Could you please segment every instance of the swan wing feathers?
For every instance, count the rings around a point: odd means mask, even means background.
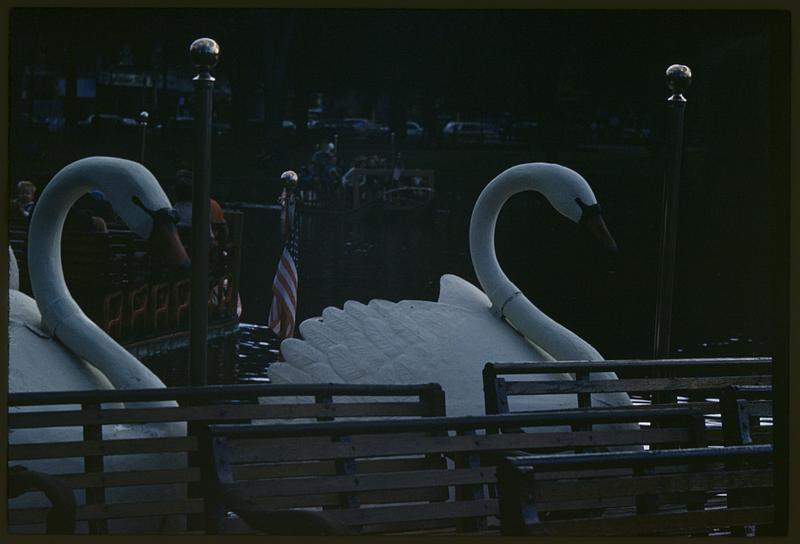
[[[439,383],[445,388],[449,414],[483,414],[483,398],[481,374],[484,364],[489,361],[542,360],[541,354],[503,322],[490,314],[484,304],[480,309],[428,301],[407,300],[396,303],[380,300],[373,300],[366,304],[348,301],[342,309],[325,308],[321,318],[303,322],[299,328],[304,339],[287,339],[280,345],[284,362],[270,364],[269,377],[276,383],[369,383],[380,384]]]
[[[450,274],[445,274],[440,279],[440,283],[439,302],[476,310],[491,308],[491,301],[484,292],[469,282],[457,276]]]

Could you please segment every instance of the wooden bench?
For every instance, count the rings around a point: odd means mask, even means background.
[[[583,447],[659,445],[677,447],[703,446],[704,438],[703,414],[694,407],[668,407],[659,409],[617,408],[602,410],[574,410],[467,417],[437,417],[413,420],[338,422],[260,425],[211,425],[200,444],[206,464],[203,473],[208,519],[206,526],[211,533],[253,531],[240,525],[232,530],[227,512],[244,505],[246,512],[237,512],[247,519],[266,520],[281,509],[311,509],[345,526],[355,533],[401,533],[425,531],[458,532],[492,531],[499,511],[497,501],[488,490],[496,483],[495,466],[497,459],[511,451],[571,451]],[[633,423],[646,422],[651,425],[627,430],[592,429],[592,425]],[[256,529],[276,534],[283,531],[256,521]],[[300,526],[290,534],[303,534]],[[572,432],[572,425],[578,425],[582,430]]]
[[[8,399],[8,424],[10,433],[28,433],[9,440],[8,462],[36,470],[45,466],[79,496],[77,512],[78,532],[102,533],[120,526],[131,527],[136,519],[145,524],[162,515],[191,516],[190,529],[202,530],[198,525],[204,517],[204,503],[196,486],[202,477],[197,459],[198,443],[195,428],[214,422],[291,421],[326,421],[344,418],[413,418],[444,415],[444,394],[438,384],[408,385],[272,385],[268,384],[169,388],[146,390],[131,390],[12,393]],[[164,422],[188,422],[189,433],[185,436],[110,439],[106,436],[115,426],[159,424]],[[17,508],[12,504],[8,514],[9,526],[21,531],[42,531],[47,509],[39,506]],[[150,468],[143,462],[137,467],[125,466],[124,461],[140,454],[156,455],[165,459],[165,466]],[[178,486],[179,499],[165,500],[156,486]],[[61,442],[41,441],[42,432],[62,431]],[[152,401],[178,401],[179,406],[148,406]],[[124,408],[118,403],[133,403]]]
[[[754,443],[771,443],[772,436],[773,416],[772,388],[768,386],[737,386],[728,386],[723,392],[720,399],[723,433],[723,441],[725,445],[748,445]]]
[[[584,408],[592,407],[592,393],[624,392],[630,395],[636,406],[660,405],[693,405],[705,412],[709,444],[723,444],[719,399],[726,388],[733,386],[758,386],[763,396],[759,399],[756,392],[749,398],[754,417],[771,415],[771,401],[767,392],[772,382],[772,358],[725,358],[720,359],[623,360],[510,363],[488,363],[483,369],[483,377],[486,414],[515,412],[515,400],[528,395],[570,394],[577,396],[577,406]],[[765,423],[753,429],[753,439],[759,443],[771,442],[771,427]],[[575,381],[533,381],[542,374],[568,373],[575,374]],[[619,380],[597,380],[589,377],[596,372],[615,372]]]
[[[716,534],[744,534],[747,526],[770,524],[773,520],[772,475],[772,445],[752,445],[717,448],[699,448],[561,455],[543,455],[508,457],[498,467],[498,482],[503,535],[620,536],[681,534],[701,535]],[[558,518],[557,513],[565,509],[574,510],[577,505],[604,504],[613,499],[627,499],[627,503],[617,508],[607,508],[592,516]],[[710,500],[698,507],[696,499],[698,493],[705,494]],[[625,473],[609,476],[607,471],[617,469]]]

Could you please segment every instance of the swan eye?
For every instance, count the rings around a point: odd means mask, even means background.
[[[134,194],[131,199],[134,205],[138,206],[144,211],[157,223],[168,223],[177,224],[180,218],[178,212],[172,208],[162,208],[154,211],[147,209],[139,198]]]
[[[138,196],[134,195],[131,198],[132,203],[147,213],[152,216],[153,212],[152,212],[146,208]]]
[[[601,213],[600,204],[596,203],[592,205],[588,205],[583,202],[580,197],[576,197],[575,201],[581,209],[583,215],[590,213],[599,215]]]

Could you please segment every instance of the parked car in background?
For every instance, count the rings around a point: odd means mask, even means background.
[[[408,121],[406,124],[406,133],[407,137],[412,138],[422,138],[424,134],[424,130],[422,126],[418,123],[413,121]]]
[[[504,134],[504,140],[511,142],[530,142],[535,141],[538,135],[539,127],[539,123],[532,121],[513,121],[508,127]]]
[[[418,123],[414,121],[406,121],[406,136],[409,138],[421,138],[424,134],[424,130],[422,126]],[[386,125],[379,125],[379,130],[381,134],[385,137],[392,132],[391,131],[390,127]]]
[[[120,128],[136,127],[140,124],[135,119],[114,114],[90,114],[87,118],[78,122],[78,126],[82,127],[103,128],[111,128],[109,129]]]
[[[451,143],[499,143],[501,138],[498,130],[493,126],[488,123],[472,121],[451,121],[444,126],[443,131],[443,136],[445,141]]]
[[[314,121],[309,121],[308,129],[315,135],[324,138],[331,138],[337,134],[342,138],[355,139],[361,140],[371,138],[380,134],[381,130],[379,125],[366,118],[344,118],[342,119],[322,119]]]

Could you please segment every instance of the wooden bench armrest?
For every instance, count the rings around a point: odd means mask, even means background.
[[[18,465],[8,468],[8,498],[14,498],[32,490],[38,490],[43,492],[52,505],[46,516],[46,534],[74,534],[75,530],[76,512],[77,504],[73,490],[66,485],[58,478],[46,473],[30,470],[22,466]]]
[[[346,526],[323,512],[303,510],[270,510],[263,508],[240,491],[231,488],[223,485],[221,492],[222,502],[228,510],[232,511],[256,531],[273,535],[290,536],[347,535],[353,534]]]

